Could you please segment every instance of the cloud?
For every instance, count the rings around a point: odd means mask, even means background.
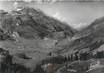
[[[66,20],[65,17],[64,17],[58,12],[57,12],[52,16],[55,18],[59,20],[64,21]]]
[[[52,16],[57,19],[68,23],[69,25],[70,26],[76,29],[82,29],[88,26],[89,24],[85,22],[75,23],[74,22],[75,20],[71,18],[67,20],[60,12],[57,12]]]
[[[79,23],[77,24],[71,24],[72,27],[78,29],[87,27],[89,25],[86,23]]]
[[[14,2],[13,5],[14,9],[18,11],[22,9],[21,8],[25,6],[26,5],[22,3],[22,4],[19,2]]]
[[[18,8],[19,4],[18,2],[14,2],[13,5],[15,9]]]

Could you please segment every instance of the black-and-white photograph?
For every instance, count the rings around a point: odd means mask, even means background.
[[[104,0],[0,0],[0,73],[104,73]]]

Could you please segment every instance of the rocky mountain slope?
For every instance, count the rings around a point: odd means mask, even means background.
[[[104,31],[103,32],[104,28],[104,20],[103,22],[104,18],[103,17],[98,19],[97,19],[89,25],[89,26],[75,34],[72,38],[71,41],[67,41],[67,43],[60,43],[63,41],[60,41],[60,42],[56,48],[58,47],[62,47],[60,48],[59,49],[57,52],[63,54],[65,53],[66,55],[66,53],[71,51],[72,49],[72,53],[75,52],[82,51],[80,50],[87,49],[88,51],[92,51],[99,48],[100,47],[104,44],[104,33],[103,35]]]
[[[52,52],[56,54],[56,55],[60,55],[59,54],[67,58],[67,62],[66,62],[59,67],[56,72],[57,73],[66,73],[64,72],[71,73],[103,73],[104,66],[103,62],[104,63],[103,59],[104,57],[104,33],[103,35],[104,31],[104,17],[97,19],[89,25],[89,26],[82,30],[76,33],[70,40],[66,39],[64,39],[58,42],[58,43],[55,48],[56,48],[56,50]]]
[[[2,64],[0,68],[1,69],[3,69],[0,72],[3,73],[66,73],[64,72],[73,73],[88,73],[92,73],[90,72],[94,70],[88,71],[90,68],[90,64],[94,62],[92,60],[96,61],[96,60],[100,61],[98,60],[104,61],[102,60],[97,58],[103,54],[104,56],[104,53],[102,52],[98,52],[98,50],[103,50],[104,42],[104,17],[97,19],[84,29],[80,31],[77,31],[71,27],[66,23],[60,21],[47,15],[40,10],[35,9],[27,7],[25,7],[20,9],[9,11],[11,12],[6,12],[2,10],[0,12],[0,48],[1,46],[0,55],[0,64]],[[104,71],[102,70],[104,67],[101,66],[99,70]]]
[[[51,51],[55,50],[55,48],[54,48],[58,41],[59,41],[68,37],[70,37],[71,38],[77,31],[71,27],[67,24],[44,14],[42,11],[27,7],[25,7],[20,9],[9,11],[11,12],[6,12],[2,10],[0,12],[0,45],[3,50],[8,52],[8,54],[7,56],[3,54],[2,55],[2,50],[0,55],[3,56],[3,60],[5,61],[1,62],[4,64],[0,67],[2,68],[5,66],[4,70],[2,71],[0,71],[2,73],[6,73],[11,72],[16,73],[34,73],[36,69],[37,70],[40,72],[41,67],[39,65],[39,69],[37,69],[38,67],[37,65],[43,64],[42,63],[43,60],[48,60],[52,58],[53,61],[53,56],[50,55]],[[7,64],[6,66],[5,62],[9,59],[10,59],[10,62],[6,62]],[[20,67],[24,70],[22,70],[18,67]],[[19,68],[18,70],[14,70],[17,68]],[[10,58],[7,57],[9,54]],[[58,59],[62,60],[61,58]],[[42,73],[44,72],[43,70]],[[56,57],[55,59],[57,59]],[[49,60],[48,62],[50,62]],[[37,71],[35,72],[37,73]]]
[[[1,11],[0,17],[0,19],[1,17],[0,22],[2,29],[7,31],[11,33],[16,32],[18,33],[18,35],[24,38],[39,38],[37,39],[46,37],[53,38],[65,38],[67,36],[71,36],[71,37],[75,34],[76,30],[72,28],[67,24],[63,22],[61,22],[58,20],[48,16],[41,11],[40,10],[36,10],[32,8],[27,7],[25,8],[26,7],[22,8],[19,11],[18,9],[10,12],[8,13]]]

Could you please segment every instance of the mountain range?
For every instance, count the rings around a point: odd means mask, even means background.
[[[67,23],[60,21],[59,20],[49,16],[43,12],[41,10],[28,7],[24,7],[22,8],[21,8],[7,12],[3,10],[0,10],[0,47],[1,45],[0,55],[3,57],[0,62],[2,63],[3,62],[3,67],[4,66],[9,67],[7,68],[8,70],[7,71],[11,71],[12,66],[13,67],[15,68],[20,67],[24,70],[26,69],[27,73],[34,73],[37,70],[38,66],[36,65],[39,65],[39,70],[40,68],[40,64],[43,68],[45,64],[46,65],[53,66],[53,62],[55,65],[55,69],[51,71],[56,71],[55,73],[62,68],[67,64],[71,64],[71,63],[75,64],[76,68],[79,64],[79,61],[77,60],[87,60],[85,61],[81,61],[82,64],[86,62],[89,64],[90,59],[96,58],[95,57],[98,52],[98,50],[102,49],[103,51],[104,37],[104,17],[94,20],[90,25],[83,29],[79,31],[78,31],[67,24]],[[6,56],[9,56],[10,58],[10,62],[7,63],[7,65],[5,64]],[[21,71],[17,70],[17,73],[26,73],[25,71],[19,70]],[[74,70],[74,71],[68,73],[84,73],[82,72],[78,72]],[[2,72],[1,70],[1,73],[9,73],[5,71]],[[50,73],[50,71],[45,71],[47,72],[44,73]],[[40,72],[38,70],[39,73],[43,73],[44,71]],[[4,60],[4,63],[2,60],[2,59]],[[73,63],[74,61],[75,59],[75,63]],[[75,57],[76,59],[72,58]],[[44,67],[43,69],[40,70],[44,70]],[[71,60],[70,57],[70,55],[71,56]],[[81,68],[82,70],[82,65]],[[6,54],[5,52],[6,50]],[[2,53],[3,51],[3,55]]]

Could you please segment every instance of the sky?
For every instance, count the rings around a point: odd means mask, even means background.
[[[12,10],[16,8],[15,7],[19,5],[20,6],[29,6],[31,7],[40,9],[46,14],[53,17],[65,22],[66,22],[71,26],[74,28],[78,29],[80,28],[87,27],[85,26],[89,25],[96,19],[104,16],[104,2],[76,2],[66,1],[56,2],[56,0],[52,0],[52,1],[53,2],[49,3],[33,2],[26,0],[22,1],[17,1],[19,2],[13,1],[0,1],[0,9],[8,10]]]

